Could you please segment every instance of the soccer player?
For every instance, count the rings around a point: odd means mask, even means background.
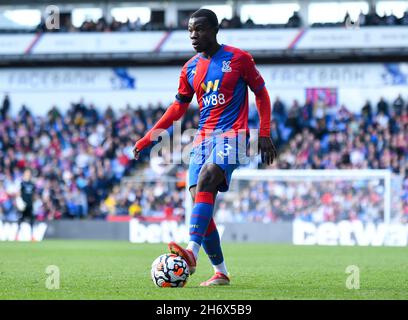
[[[215,275],[200,285],[205,286],[230,284],[230,280],[221,248],[219,234],[213,218],[214,203],[217,193],[227,191],[233,170],[245,159],[249,139],[248,118],[248,85],[254,93],[260,120],[258,147],[263,163],[271,164],[276,156],[276,151],[270,136],[270,125],[271,107],[270,100],[263,78],[257,70],[250,54],[242,50],[216,42],[219,28],[217,16],[211,10],[201,9],[192,14],[189,21],[188,29],[193,48],[197,53],[183,67],[180,75],[178,92],[175,100],[149,132],[135,144],[133,151],[134,157],[138,159],[140,151],[151,144],[152,134],[155,130],[167,129],[184,115],[195,93],[200,110],[200,117],[198,131],[194,139],[190,155],[189,176],[189,189],[194,202],[190,224],[190,240],[186,249],[174,242],[169,242],[169,251],[183,257],[189,266],[191,275],[195,272],[197,259],[200,248],[203,247],[214,268]]]
[[[18,235],[20,228],[22,222],[27,219],[30,221],[31,231],[31,241],[35,241],[33,232],[35,219],[33,211],[33,201],[35,190],[35,186],[32,180],[32,175],[30,169],[25,169],[22,180],[20,188],[20,196],[24,204],[23,208],[21,211],[21,215],[18,221],[18,231],[16,235],[16,240],[18,240]]]

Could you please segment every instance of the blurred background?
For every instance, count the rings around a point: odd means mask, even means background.
[[[267,169],[256,156],[234,176],[230,192],[219,196],[214,215],[228,241],[272,241],[305,244],[363,244],[360,234],[369,235],[368,244],[406,245],[408,232],[408,1],[322,1],[193,1],[67,1],[1,0],[0,8],[0,240],[25,239],[17,225],[24,207],[19,205],[24,169],[31,168],[35,190],[31,201],[37,239],[48,238],[123,239],[135,242],[156,242],[189,235],[184,223],[188,218],[190,202],[186,187],[187,164],[172,163],[171,154],[180,154],[187,150],[192,138],[174,134],[174,145],[156,156],[150,157],[150,149],[144,150],[138,162],[132,160],[132,146],[161,116],[176,94],[181,67],[194,53],[186,30],[190,14],[201,7],[212,9],[220,21],[219,42],[244,49],[252,54],[269,90],[273,107],[271,120],[272,138],[279,150],[279,159]],[[198,127],[198,110],[195,98],[181,124],[181,131]],[[249,118],[250,128],[258,128],[258,116],[251,92]]]

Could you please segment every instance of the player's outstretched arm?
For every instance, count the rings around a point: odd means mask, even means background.
[[[272,164],[277,155],[275,147],[270,136],[271,103],[268,92],[265,86],[265,82],[255,65],[254,59],[252,57],[249,53],[245,53],[241,56],[242,74],[243,78],[254,93],[256,97],[256,104],[260,120],[260,126],[258,144],[258,150],[261,154],[262,162],[268,164]]]
[[[141,151],[152,143],[152,134],[157,130],[167,130],[173,123],[175,121],[179,120],[185,113],[189,106],[190,102],[186,102],[188,99],[182,96],[178,95],[176,100],[170,106],[163,115],[153,127],[147,132],[145,136],[136,142],[133,149],[133,154],[135,159],[137,160]]]
[[[263,88],[256,92],[255,91],[256,100],[256,104],[260,120],[260,126],[258,144],[258,150],[261,154],[262,163],[266,163],[268,165],[272,164],[274,160],[277,156],[277,152],[270,135],[270,129],[271,107],[270,98],[266,87]]]

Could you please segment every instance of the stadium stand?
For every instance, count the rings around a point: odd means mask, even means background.
[[[171,30],[164,25],[149,23],[141,24],[140,19],[133,22],[129,21],[123,23],[114,19],[109,23],[104,16],[97,21],[87,20],[78,28],[74,27],[70,21],[66,20],[64,25],[57,32],[123,32],[140,31],[167,30]],[[299,14],[295,11],[286,24],[265,24],[267,25],[256,24],[250,19],[242,23],[239,16],[235,16],[230,19],[223,18],[220,24],[220,28],[225,29],[230,29],[269,28],[298,28],[304,25]],[[375,12],[370,12],[366,14],[361,13],[358,20],[361,26],[385,26],[408,25],[408,9],[401,18],[397,18],[394,14],[380,16]],[[310,27],[338,27],[343,25],[349,17],[347,13],[342,23],[313,23]],[[37,32],[49,32],[45,25],[44,20],[35,30]],[[170,29],[186,30],[186,23],[174,27]]]
[[[16,196],[23,169],[28,166],[33,168],[38,192],[34,207],[37,220],[80,219],[112,219],[116,217],[183,220],[185,212],[185,165],[166,165],[170,151],[154,158],[149,157],[149,149],[144,151],[139,162],[132,161],[131,147],[162,115],[166,106],[156,103],[135,107],[124,105],[122,110],[108,106],[97,106],[82,101],[73,102],[69,110],[62,112],[61,106],[56,105],[43,117],[30,111],[30,105],[16,106],[21,108],[17,115],[11,115],[11,101],[5,94],[0,110],[0,218],[7,221],[17,221]],[[272,168],[283,169],[389,169],[403,177],[401,220],[408,222],[408,97],[400,95],[393,100],[368,101],[359,112],[349,111],[347,104],[336,108],[328,108],[324,105],[276,99],[273,105],[270,134],[279,150],[279,157]],[[97,20],[87,19],[80,27],[74,27],[69,14],[62,17],[60,29],[47,30],[44,20],[28,32],[38,32],[32,35],[17,34],[28,30],[0,29],[4,33],[14,32],[16,36],[3,34],[3,65],[9,67],[25,65],[49,68],[50,64],[65,67],[70,60],[87,70],[88,65],[110,67],[118,65],[125,68],[135,62],[166,66],[186,61],[184,55],[190,55],[190,44],[178,38],[182,32],[169,32],[173,34],[170,42],[166,32],[157,32],[153,40],[134,57],[133,36],[129,32],[152,31],[185,30],[187,19],[180,19],[177,25],[168,25],[137,20],[124,22],[106,17]],[[400,40],[405,37],[405,28],[408,24],[408,10],[398,18],[392,13],[381,16],[373,8],[366,14],[361,13],[358,19],[358,26],[380,26],[376,28],[363,28],[361,33],[343,28],[349,18],[348,12],[341,23],[315,23],[307,25],[297,11],[283,24],[256,24],[250,18],[245,22],[237,15],[220,21],[221,29],[277,29],[271,31],[257,30],[241,32],[233,38],[234,30],[226,31],[232,38],[247,43],[249,39],[256,39],[251,44],[256,59],[261,58],[266,65],[276,62],[276,57],[289,64],[327,57],[337,63],[341,57],[354,62],[366,61],[376,54],[379,61],[406,61],[406,48]],[[336,221],[346,218],[381,220],[382,202],[378,200],[379,194],[374,188],[368,194],[348,183],[343,185],[323,184],[318,187],[306,183],[296,186],[284,186],[293,193],[305,192],[303,196],[289,198],[272,194],[270,189],[279,190],[285,182],[260,184],[257,194],[248,194],[251,184],[245,187],[240,202],[221,197],[216,210],[220,221],[260,221],[269,222],[299,218],[316,221]],[[143,175],[151,177],[176,177],[175,183],[151,181],[142,184],[126,182],[128,177]],[[197,106],[191,106],[182,123],[182,130],[197,127],[198,119]],[[123,80],[116,89],[135,88],[134,80],[115,70],[117,80]],[[106,35],[114,33],[113,37],[128,32],[105,48],[98,47]],[[250,127],[255,129],[258,125],[257,109],[252,105],[249,116]],[[347,202],[350,192],[356,195],[345,217],[339,205]],[[3,76],[21,89],[28,81],[24,78]],[[390,66],[391,81],[402,84],[405,78]],[[322,204],[312,205],[306,195],[312,192],[318,195]],[[40,34],[44,32],[77,33],[70,41],[61,40],[72,35]],[[171,152],[178,153],[191,141],[185,140]],[[255,158],[248,166],[263,168]],[[272,199],[268,205],[255,205],[266,198]],[[106,81],[102,89],[116,85]],[[140,32],[138,36],[148,38],[150,34]],[[333,200],[334,190],[340,191],[337,198]],[[32,81],[31,90],[41,82]],[[267,41],[269,32],[275,41]],[[85,52],[72,52],[72,47]],[[164,60],[156,59],[161,52]],[[393,28],[379,28],[387,26],[401,26]],[[172,41],[176,42],[175,49],[171,47]],[[13,36],[16,43],[9,44]],[[232,211],[236,202],[240,205]],[[368,201],[371,206],[362,206]]]
[[[64,116],[55,106],[51,109],[46,117],[33,116],[28,107],[23,106],[17,116],[11,117],[8,113],[10,102],[6,95],[1,108],[0,137],[0,212],[4,220],[16,220],[16,189],[26,165],[35,169],[36,185],[39,191],[33,208],[38,221],[68,218],[109,219],[113,216],[126,216],[144,219],[184,219],[184,184],[167,184],[158,181],[142,186],[119,183],[134,170],[152,175],[166,175],[166,171],[154,172],[147,150],[141,156],[142,164],[132,162],[131,146],[162,114],[164,110],[162,105],[150,105],[147,109],[127,107],[120,112],[115,112],[109,107],[102,113],[92,105],[86,105],[82,102],[74,103]],[[389,169],[404,177],[402,193],[403,211],[402,220],[408,222],[408,100],[400,95],[390,102],[382,99],[373,106],[369,100],[359,113],[351,113],[344,105],[330,112],[325,112],[326,108],[306,102],[303,106],[294,100],[288,109],[286,103],[277,98],[274,103],[271,134],[279,149],[279,157],[273,167],[283,169]],[[318,189],[307,182],[295,187],[305,191],[297,197],[270,194],[270,190],[279,190],[279,183],[262,184],[254,194],[250,185],[245,188],[240,201],[221,200],[216,210],[220,221],[236,222],[253,221],[269,222],[299,218],[316,221],[337,221],[341,219],[358,219],[376,221],[381,219],[382,203],[374,187],[367,194],[351,184],[324,183]],[[182,123],[182,130],[196,127],[198,119],[194,105],[186,115]],[[256,110],[252,105],[249,116],[250,127],[255,128],[259,125]],[[170,175],[182,174],[187,167],[180,165],[165,169]],[[321,203],[312,205],[308,201],[308,194],[319,193]],[[345,203],[349,206],[345,217],[340,205]],[[350,193],[354,194],[354,202],[345,201],[351,199]],[[234,202],[240,206],[232,210]],[[185,146],[190,141],[182,141]],[[262,201],[268,198],[272,201]]]
[[[142,23],[140,18],[130,21],[129,19],[125,22],[118,21],[114,18],[110,19],[106,17],[102,17],[96,20],[88,19],[83,22],[81,26],[75,27],[72,23],[70,16],[66,16],[60,23],[60,29],[47,29],[44,16],[38,26],[32,28],[17,30],[20,32],[124,32],[178,30],[185,30],[187,25],[187,20],[183,20],[177,25],[167,26],[163,23],[153,23],[150,21],[146,23]],[[256,24],[249,17],[246,21],[242,22],[240,17],[237,14],[230,19],[225,18],[220,21],[220,28],[225,29],[278,28],[295,28],[306,27],[300,16],[298,11],[294,11],[286,24]],[[360,26],[389,26],[408,25],[408,9],[402,17],[398,18],[392,13],[381,16],[372,8],[366,15],[362,11],[357,19]],[[343,26],[350,17],[347,12],[342,22],[336,23],[313,23],[308,26],[312,27],[336,27]],[[0,32],[18,31],[15,29],[0,28]]]

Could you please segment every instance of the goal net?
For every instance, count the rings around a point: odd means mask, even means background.
[[[219,193],[214,210],[217,222],[260,222],[267,223],[277,221],[293,221],[297,219],[316,223],[327,222],[336,222],[344,220],[380,223],[390,223],[398,220],[402,214],[400,192],[401,180],[387,170],[266,170],[240,169],[233,173],[229,191],[225,193]],[[191,211],[191,202],[187,201],[187,220]]]

